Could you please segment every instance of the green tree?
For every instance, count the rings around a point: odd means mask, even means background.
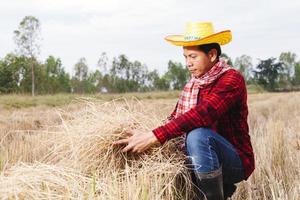
[[[41,38],[40,29],[40,24],[39,20],[35,17],[31,16],[27,16],[23,18],[23,19],[20,23],[18,29],[14,31],[14,39],[17,46],[17,53],[26,57],[30,58],[31,62],[31,68],[32,96],[36,95],[35,94],[35,66],[37,63],[37,56],[40,52],[40,42]]]
[[[255,75],[255,80],[257,80],[258,84],[262,85],[264,88],[270,91],[274,91],[278,86],[278,79],[281,72],[282,74],[283,68],[283,63],[279,62],[278,61],[277,63],[275,58],[271,58],[264,60],[260,60],[260,62],[256,68],[258,68],[254,71]]]
[[[75,64],[74,68],[75,74],[75,78],[81,81],[84,80],[86,80],[88,76],[88,67],[86,59],[83,57],[79,59],[79,61]]]
[[[5,93],[16,92],[18,91],[18,87],[20,80],[21,77],[19,76],[20,66],[18,63],[19,58],[16,55],[12,54],[7,54],[5,58],[2,60],[0,60],[0,93]]]
[[[294,80],[293,81],[294,85],[299,86],[300,86],[300,61],[295,64],[295,69]]]
[[[233,64],[232,60],[226,53],[222,53],[220,56],[220,58],[225,60],[226,61],[228,65],[233,66]]]
[[[130,69],[132,64],[124,54],[122,54],[117,57],[114,57],[112,63],[110,71],[111,80],[112,82],[111,83],[113,92],[129,92],[128,86],[129,84],[130,73]]]
[[[18,92],[27,93],[31,91],[31,63],[32,63],[30,58],[23,56],[18,56],[14,54],[10,53],[12,54],[7,54],[5,58],[1,61],[0,72],[0,82],[1,92],[5,92],[7,93],[11,92],[18,93]]]
[[[45,67],[45,78],[43,82],[45,84],[44,89],[45,87],[45,93],[50,93],[52,94],[60,92],[70,92],[70,78],[69,74],[65,72],[64,68],[62,67],[62,63],[60,59],[61,58],[56,58],[53,56],[49,56],[46,61],[44,65]]]
[[[251,76],[252,66],[253,68],[252,61],[251,57],[246,55],[242,55],[242,56],[236,58],[234,63],[234,67],[240,71],[243,75],[246,81],[248,81],[250,78]]]
[[[102,78],[101,82],[100,91],[110,92],[114,91],[114,87],[111,75],[107,74],[105,74]]]
[[[102,52],[99,59],[97,63],[97,67],[99,68],[101,74],[107,74],[108,72],[108,58],[106,52]]]
[[[147,66],[138,61],[134,61],[132,62],[123,54],[117,57],[113,58],[113,60],[110,71],[111,89],[115,92],[123,92],[142,91],[146,91],[147,89],[146,82],[148,70],[147,71]],[[108,80],[107,77],[106,75],[106,80]]]
[[[157,88],[159,90],[169,90],[170,88],[170,82],[166,76],[167,75],[163,75],[162,77],[157,79],[155,82],[155,88]]]
[[[283,63],[284,71],[286,74],[288,80],[291,80],[294,72],[294,67],[296,63],[296,57],[297,57],[295,53],[288,52],[285,52],[281,53],[279,57],[279,61]]]
[[[80,93],[92,93],[97,92],[99,88],[98,87],[102,78],[102,75],[100,71],[98,70],[97,70],[94,72],[89,72],[87,62],[85,58],[80,58],[78,62],[75,64],[74,68],[75,74],[71,81],[73,92]]]
[[[117,57],[113,58],[112,66],[110,70],[110,72],[112,76],[116,76],[123,79],[128,80],[129,80],[130,76],[130,69],[132,64],[128,59],[126,55],[122,54]]]
[[[101,90],[103,86],[103,82],[102,84],[103,77],[102,73],[98,70],[97,70],[94,72],[89,74],[87,86],[86,84],[86,91],[89,93],[94,93],[100,91],[101,91]]]
[[[74,68],[75,74],[71,81],[73,90],[75,92],[82,93],[86,92],[85,89],[88,83],[88,67],[86,59],[83,57],[79,59],[79,61],[75,64]]]
[[[149,89],[152,90],[156,90],[158,89],[157,84],[157,83],[160,78],[157,70],[152,70],[154,71],[150,71],[147,75],[147,80],[148,84],[147,84]]]
[[[177,63],[170,60],[168,63],[168,72],[167,70],[166,75],[164,78],[168,79],[172,88],[176,90],[181,90],[185,85],[190,77],[190,73],[189,72],[181,63]]]
[[[131,74],[130,78],[133,85],[132,84],[132,89],[135,91],[146,91],[147,89],[146,82],[147,78],[148,70],[147,66],[138,61],[134,61],[131,66],[130,73]]]
[[[295,53],[287,52],[282,52],[279,57],[279,61],[283,63],[283,65],[284,69],[282,74],[280,76],[280,85],[285,88],[291,89],[293,84],[294,84],[294,78],[296,61],[296,57],[297,57]]]

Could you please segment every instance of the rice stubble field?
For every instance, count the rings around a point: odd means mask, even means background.
[[[158,146],[140,155],[121,153],[121,147],[112,146],[113,141],[126,137],[126,130],[136,128],[148,131],[163,123],[164,118],[169,115],[176,103],[177,98],[138,98],[128,96],[111,100],[104,100],[92,98],[81,98],[60,106],[38,105],[14,108],[0,104],[0,199],[104,199],[111,200],[122,199],[126,200],[155,199],[173,200],[178,199],[190,199],[193,194],[188,170],[184,166],[184,155],[176,148],[176,140],[171,140],[162,146]],[[262,93],[249,95],[249,118],[250,134],[256,158],[256,170],[248,180],[238,184],[238,188],[232,199],[237,200],[256,200],[260,199],[285,200],[300,200],[300,93]]]

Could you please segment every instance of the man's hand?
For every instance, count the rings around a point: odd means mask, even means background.
[[[124,144],[127,146],[121,151],[124,152],[128,152],[130,151],[134,153],[141,153],[143,152],[152,146],[156,144],[160,144],[160,143],[156,137],[152,132],[144,132],[137,130],[132,130],[131,133],[132,135],[128,138],[119,140],[114,142],[113,144],[116,145],[120,145]]]

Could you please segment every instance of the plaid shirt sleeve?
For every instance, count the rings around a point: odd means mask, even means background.
[[[167,117],[167,120],[173,120],[175,117],[178,104],[178,102],[177,102],[175,107],[171,114]]]
[[[209,127],[216,121],[225,113],[228,111],[235,102],[239,101],[241,94],[241,87],[244,87],[245,82],[243,78],[239,73],[234,70],[230,70],[222,76],[217,82],[210,93],[195,107],[180,116],[157,128],[152,131],[157,138],[160,142],[162,144],[168,140],[177,137],[194,129],[198,127]]]

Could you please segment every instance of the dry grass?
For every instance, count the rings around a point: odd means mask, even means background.
[[[148,131],[161,122],[154,103],[148,101],[150,109],[145,108],[139,100],[123,100],[121,101],[102,102],[96,101],[86,101],[76,104],[77,109],[69,108],[53,111],[49,110],[52,120],[48,120],[49,126],[41,125],[39,130],[35,128],[35,120],[28,120],[29,125],[24,130],[21,122],[22,129],[16,130],[15,121],[6,127],[1,145],[2,169],[2,174],[0,182],[0,188],[5,188],[0,193],[0,198],[51,199],[63,198],[70,199],[94,198],[101,199],[178,199],[187,198],[185,189],[191,186],[180,184],[184,180],[188,180],[183,164],[184,158],[176,149],[172,142],[161,147],[157,147],[141,155],[122,154],[119,147],[112,146],[112,142],[119,138],[124,137],[125,129],[138,127]],[[35,113],[33,118],[40,118],[41,113]],[[177,191],[180,185],[182,191]],[[15,116],[16,112],[10,115]]]
[[[169,114],[175,105],[176,99],[153,100],[141,100],[127,98],[108,102],[97,100],[82,100],[78,103],[54,109],[47,107],[25,108],[14,110],[2,110],[0,116],[0,199],[122,199],[126,200],[149,199],[190,199],[191,185],[187,171],[183,163],[185,158],[176,148],[175,141],[171,141],[160,147],[156,147],[141,155],[122,154],[120,148],[112,145],[113,141],[126,135],[126,129],[135,128],[150,130],[160,124],[164,117]],[[260,94],[250,95],[249,102],[250,115],[249,120],[252,141],[256,157],[256,171],[247,181],[239,184],[238,190],[232,199],[245,199],[249,200],[266,199],[284,199],[299,200],[300,190],[300,107],[299,103],[300,93]]]

